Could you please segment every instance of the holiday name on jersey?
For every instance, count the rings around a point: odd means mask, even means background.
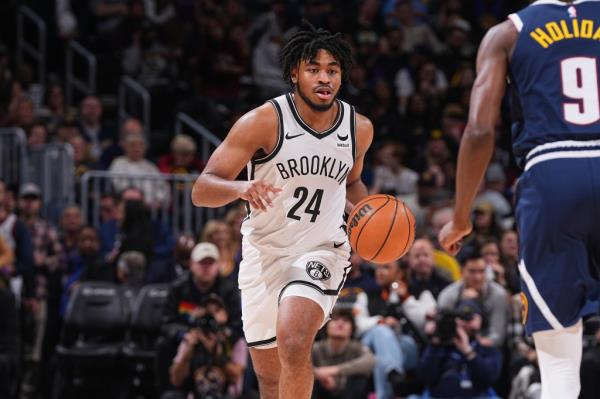
[[[279,172],[282,179],[288,179],[296,176],[315,175],[319,175],[331,178],[341,185],[346,178],[351,168],[348,164],[332,157],[315,155],[311,157],[303,156],[298,159],[288,159],[287,162],[277,162],[276,167]]]
[[[595,26],[595,21],[587,19],[580,20],[573,18],[568,20],[552,21],[545,24],[544,27],[538,27],[531,31],[530,35],[541,47],[546,48],[556,42],[569,39],[579,38],[595,40],[600,40],[600,27]]]

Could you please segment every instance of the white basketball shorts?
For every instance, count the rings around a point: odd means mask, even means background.
[[[248,245],[244,247],[243,256],[239,273],[239,285],[241,292],[243,329],[249,347],[264,349],[276,347],[276,325],[279,303],[287,296],[299,296],[313,300],[322,308],[324,316],[322,326],[327,322],[350,268],[350,245],[346,243],[339,248],[329,247],[320,247],[312,251],[298,255],[282,256],[272,256],[260,253],[257,249]]]

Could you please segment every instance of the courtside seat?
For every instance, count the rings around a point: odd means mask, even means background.
[[[162,310],[167,298],[169,288],[168,284],[153,284],[142,287],[134,303],[130,325],[127,339],[123,347],[123,353],[128,369],[129,376],[128,380],[131,384],[130,390],[156,392],[155,366],[156,358],[156,343],[160,333]]]
[[[116,284],[105,282],[83,282],[76,290],[72,296],[68,305],[60,344],[56,348],[59,365],[55,381],[55,397],[67,397],[66,393],[72,390],[91,389],[94,381],[100,376],[113,377],[117,380],[119,375],[119,361],[122,357],[122,349],[129,318],[128,308],[121,289]]]

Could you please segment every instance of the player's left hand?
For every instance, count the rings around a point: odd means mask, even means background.
[[[441,228],[438,238],[438,240],[443,249],[452,256],[456,255],[459,251],[462,243],[462,239],[466,236],[471,233],[472,229],[472,225],[470,223],[464,228],[459,228],[452,220]]]

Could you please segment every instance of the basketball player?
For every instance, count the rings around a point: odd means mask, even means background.
[[[510,76],[513,112],[517,117],[513,124],[513,153],[524,171],[518,182],[516,212],[520,238],[520,274],[522,278],[524,317],[527,333],[533,334],[541,370],[542,398],[577,398],[580,390],[579,373],[582,350],[582,317],[598,310],[598,280],[593,277],[589,267],[594,265],[596,252],[600,249],[600,195],[600,107],[598,82],[600,47],[600,2],[596,0],[561,1],[557,0],[539,0],[490,30],[482,41],[477,58],[477,77],[472,91],[469,117],[459,153],[456,192],[455,217],[440,232],[439,241],[450,254],[457,254],[462,238],[471,232],[470,213],[472,203],[494,149],[494,126],[498,118],[507,76]]]
[[[241,292],[243,326],[257,376],[262,398],[310,398],[314,379],[310,359],[312,343],[318,330],[327,320],[350,268],[349,247],[344,229],[344,213],[347,199],[354,204],[368,194],[360,178],[364,156],[372,140],[373,130],[371,122],[365,117],[356,113],[353,107],[335,98],[351,66],[351,47],[338,35],[311,26],[293,35],[282,49],[281,56],[284,76],[293,86],[292,92],[273,99],[242,116],[232,128],[225,140],[213,153],[205,169],[193,186],[192,199],[195,206],[220,207],[240,198],[249,202],[249,215],[242,224],[243,244],[243,259],[240,266],[239,283]],[[233,181],[246,164],[250,181]]]

